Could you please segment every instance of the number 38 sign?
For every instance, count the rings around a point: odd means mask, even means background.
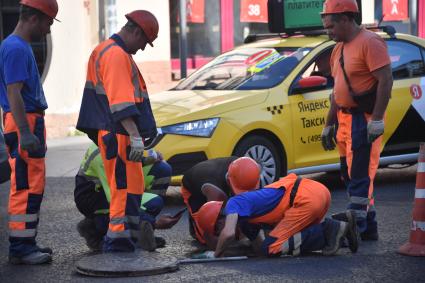
[[[267,1],[268,0],[241,0],[241,4],[240,19],[241,22],[251,22],[266,23],[268,22]]]

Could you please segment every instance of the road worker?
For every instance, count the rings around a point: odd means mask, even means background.
[[[252,159],[248,157],[233,157],[219,158],[213,159],[201,162],[194,166],[185,173],[182,180],[182,185],[181,192],[185,203],[188,208],[189,216],[190,234],[202,244],[207,244],[202,230],[197,223],[198,217],[198,211],[207,201],[224,201],[230,196],[238,194],[245,191],[253,190],[259,187],[261,170],[259,165]]]
[[[44,94],[36,61],[30,43],[40,41],[50,32],[50,28],[58,12],[58,5],[56,0],[21,0],[19,20],[12,34],[2,41],[0,49],[0,101],[4,114],[4,135],[9,155],[9,162],[11,170],[11,182],[8,211],[9,215],[9,262],[13,264],[40,264],[50,262],[52,250],[48,248],[39,248],[36,243],[37,228],[39,221],[39,213],[45,185],[45,160],[46,146],[44,112],[48,106]]]
[[[261,189],[245,193],[232,197],[224,204],[218,201],[206,203],[199,211],[199,224],[207,234],[219,234],[217,246],[214,252],[208,251],[195,257],[200,258],[212,258],[222,256],[231,241],[235,239],[238,229],[249,239],[253,242],[253,246],[265,256],[298,255],[316,251],[322,251],[323,255],[334,255],[338,250],[342,241],[347,238],[351,252],[357,252],[357,229],[352,211],[347,214],[348,222],[344,222],[326,218],[323,222],[322,220],[329,208],[331,196],[327,188],[322,184],[312,180],[298,177],[293,173],[276,182]],[[264,233],[265,228],[272,230],[266,235]]]
[[[85,238],[89,248],[93,250],[101,250],[103,242],[103,238],[107,232],[109,221],[109,217],[110,189],[108,184],[102,159],[98,148],[93,142],[87,150],[75,179],[76,186],[74,192],[74,196],[76,205],[79,210],[85,217],[77,226],[80,235]],[[160,229],[167,229],[172,227],[179,219],[163,215],[157,220],[156,218],[164,206],[163,197],[165,197],[166,190],[170,182],[172,173],[170,165],[162,160],[161,153],[150,150],[150,155],[142,159],[143,168],[145,192],[142,197],[141,206],[142,211],[141,218],[145,221],[144,230],[141,236],[140,246],[146,250],[153,250],[165,246],[165,240],[160,237],[154,237],[153,228]],[[147,194],[146,190],[152,192]]]
[[[140,234],[140,206],[142,195],[144,191],[144,179],[141,163],[146,141],[156,137],[156,126],[150,105],[146,84],[132,57],[140,49],[144,50],[147,44],[153,46],[153,41],[157,38],[159,28],[157,20],[153,14],[144,10],[136,10],[126,15],[127,22],[118,33],[113,35],[107,40],[99,44],[93,51],[89,59],[87,75],[77,127],[88,135],[99,148],[102,158],[111,194],[109,215],[110,219],[107,233],[104,239],[103,252],[129,252],[134,251],[136,247],[135,243]]]
[[[322,19],[324,27],[328,32],[330,38],[337,42],[331,56],[330,63],[335,82],[333,92],[331,96],[331,106],[322,135],[322,143],[325,150],[332,150],[337,147],[340,155],[341,173],[346,185],[349,197],[348,209],[354,211],[361,238],[365,240],[378,240],[378,233],[373,191],[374,186],[373,182],[378,168],[384,128],[384,116],[390,98],[393,81],[392,77],[391,62],[385,42],[379,35],[360,26],[356,22],[359,12],[356,0],[327,0],[324,4]],[[334,215],[336,219],[345,220],[346,212]],[[337,144],[334,140],[336,127],[337,129],[336,138]]]

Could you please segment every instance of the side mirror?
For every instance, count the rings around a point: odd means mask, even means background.
[[[303,93],[325,89],[326,89],[327,85],[327,78],[326,78],[322,76],[311,76],[309,77],[303,78],[298,81],[297,86],[293,89],[292,93]]]

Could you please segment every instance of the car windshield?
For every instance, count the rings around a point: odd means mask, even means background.
[[[238,89],[243,90],[271,88],[283,81],[286,77],[304,56],[312,49],[308,48],[286,47],[281,48],[252,48],[238,49],[221,55],[194,73],[175,87],[174,90],[231,90]]]

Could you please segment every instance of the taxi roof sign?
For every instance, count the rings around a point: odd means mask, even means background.
[[[323,28],[320,12],[321,14],[325,0],[268,0],[269,28],[270,32],[277,33],[283,33],[292,34],[297,32],[318,30],[322,30]],[[361,10],[361,0],[357,0],[360,12]]]

